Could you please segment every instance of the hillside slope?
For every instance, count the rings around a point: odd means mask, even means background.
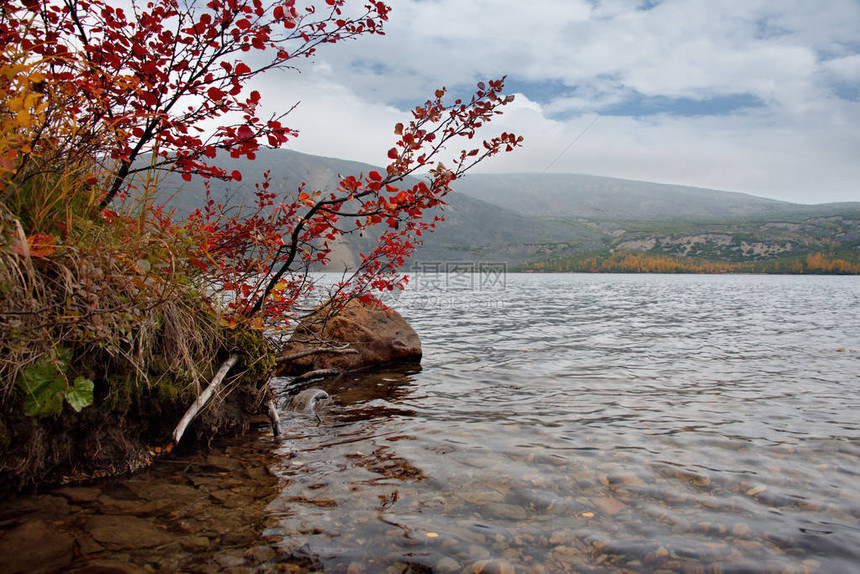
[[[505,262],[512,269],[580,270],[583,258],[606,257],[617,251],[639,252],[656,257],[675,257],[737,264],[797,260],[816,253],[860,263],[860,203],[801,205],[737,193],[582,175],[534,174],[489,175],[475,173],[456,183],[444,211],[445,218],[407,265],[408,270],[429,262]],[[221,162],[222,167],[243,171],[243,182],[212,182],[213,196],[235,205],[249,201],[255,184],[269,170],[273,191],[292,195],[303,181],[312,189],[328,190],[337,185],[338,175],[357,174],[380,168],[361,163],[302,154],[294,151],[263,149],[255,162],[226,159]],[[336,247],[330,270],[339,270],[356,265],[359,253],[369,250],[376,237],[372,234],[342,240]],[[165,186],[187,189],[177,194],[173,203],[184,213],[200,205],[202,182],[198,180],[185,184],[175,178],[166,180]]]
[[[511,265],[521,265],[548,255],[570,255],[585,249],[596,249],[603,245],[602,232],[588,227],[543,221],[452,191],[447,197],[447,205],[442,213],[445,218],[419,249],[411,263],[417,265],[432,262],[503,261]],[[243,175],[242,182],[209,181],[213,197],[234,206],[252,202],[255,183],[262,181],[265,173],[269,172],[272,191],[287,196],[294,195],[303,181],[310,190],[326,190],[336,188],[339,175],[357,175],[381,168],[361,163],[309,155],[287,150],[260,149],[254,162],[227,158],[220,159],[218,164],[228,170],[239,169]],[[195,177],[187,184],[176,177],[166,177],[161,185],[166,193],[174,194],[172,205],[181,216],[202,205],[203,179]],[[359,252],[368,252],[376,237],[372,231],[363,237],[351,236],[339,241],[328,269],[338,271],[357,265]],[[419,180],[411,177],[405,184],[411,185]],[[426,215],[431,220],[438,212],[434,211]]]

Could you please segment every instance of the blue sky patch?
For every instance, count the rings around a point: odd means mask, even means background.
[[[507,93],[521,93],[525,95],[532,101],[542,104],[546,104],[556,99],[570,94],[574,89],[557,80],[546,80],[532,81],[508,77],[504,86]]]
[[[389,69],[387,65],[382,61],[369,59],[358,59],[351,62],[350,66],[354,72],[376,75],[384,75]]]
[[[663,0],[643,0],[638,8],[639,11],[647,11],[652,9],[660,5]]]
[[[682,98],[674,98],[663,96],[646,96],[639,93],[621,102],[599,111],[602,115],[639,117],[663,114],[686,117],[727,115],[743,109],[762,107],[766,104],[758,97],[748,94],[741,94],[722,96],[716,96],[704,99]]]
[[[837,82],[831,85],[831,89],[835,95],[841,99],[856,102],[860,102],[860,85],[855,83],[841,82]]]

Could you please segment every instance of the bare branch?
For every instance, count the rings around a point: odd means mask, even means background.
[[[205,406],[211,398],[224,379],[231,368],[238,362],[239,356],[234,353],[221,365],[211,382],[204,391],[200,394],[192,405],[191,405],[177,425],[173,433],[173,438],[174,444],[178,444],[188,426]]]

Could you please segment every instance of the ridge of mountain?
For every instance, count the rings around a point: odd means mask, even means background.
[[[801,204],[765,198],[744,193],[582,174],[548,174],[526,173],[498,174],[471,173],[454,183],[454,192],[522,215],[545,217],[575,217],[598,220],[627,220],[689,218],[701,219],[746,218],[795,214],[825,214],[860,209],[860,202]],[[273,187],[286,192],[294,191],[302,181],[312,189],[326,189],[336,184],[338,174],[353,175],[383,168],[355,161],[306,154],[290,150],[264,148],[259,150],[255,161],[223,157],[216,163],[229,171],[236,169],[242,171],[244,183],[228,182],[214,182],[214,192],[251,188],[254,182],[262,181],[265,172],[270,171]],[[414,183],[418,179],[410,178],[406,184]],[[192,182],[184,187],[200,187]]]
[[[552,174],[514,173],[510,174],[469,174],[459,182],[457,190],[462,193],[524,214],[547,217],[569,216],[606,220],[627,220],[685,218],[723,218],[772,216],[794,213],[831,213],[853,208],[860,209],[860,202],[808,205],[770,199],[743,193],[582,174]]]
[[[548,269],[558,262],[623,250],[678,257],[729,262],[763,261],[799,257],[824,252],[853,261],[860,260],[860,203],[805,205],[768,199],[741,193],[574,174],[471,174],[455,183],[444,210],[445,218],[414,255],[406,270],[431,262],[502,262],[515,269]],[[249,201],[255,185],[269,171],[271,190],[289,197],[304,181],[310,190],[334,189],[340,175],[357,175],[383,169],[364,163],[310,155],[290,150],[260,149],[255,162],[226,158],[217,162],[227,170],[238,169],[243,173],[243,182],[211,182],[213,197],[237,204]],[[339,270],[357,265],[359,252],[367,252],[378,236],[369,234],[340,239],[328,269]],[[172,204],[183,213],[201,205],[200,194],[177,193]],[[199,177],[186,184],[173,177],[165,182],[192,190],[202,188]],[[418,179],[410,178],[403,185],[412,185]]]

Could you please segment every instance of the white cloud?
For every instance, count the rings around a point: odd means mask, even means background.
[[[304,130],[294,149],[382,164],[393,139],[392,125],[407,116],[396,108],[423,101],[440,84],[463,91],[480,79],[506,74],[523,95],[497,124],[526,136],[526,148],[488,163],[486,170],[541,172],[599,112],[616,114],[602,118],[552,166],[552,171],[571,171],[737,190],[797,201],[858,200],[860,137],[855,127],[860,124],[860,44],[855,33],[860,27],[860,3],[853,0],[829,0],[823,3],[794,0],[666,0],[642,11],[643,1],[534,0],[526,4],[512,0],[390,0],[393,8],[385,37],[363,39],[322,49],[313,68],[266,86],[278,104],[303,100],[289,124]],[[732,102],[735,96],[739,106],[702,113],[708,102]],[[682,101],[703,101],[696,115],[685,114]],[[662,103],[658,110],[636,107],[650,98]]]
[[[378,165],[386,164],[386,153],[397,139],[393,132],[394,124],[406,118],[406,113],[384,103],[368,101],[338,82],[336,76],[328,65],[317,65],[276,84],[258,86],[261,91],[267,91],[270,97],[264,100],[264,112],[271,113],[281,111],[297,104],[284,123],[291,128],[299,131],[299,139],[291,140],[287,147],[312,154],[361,161]],[[272,97],[276,91],[281,97]]]

